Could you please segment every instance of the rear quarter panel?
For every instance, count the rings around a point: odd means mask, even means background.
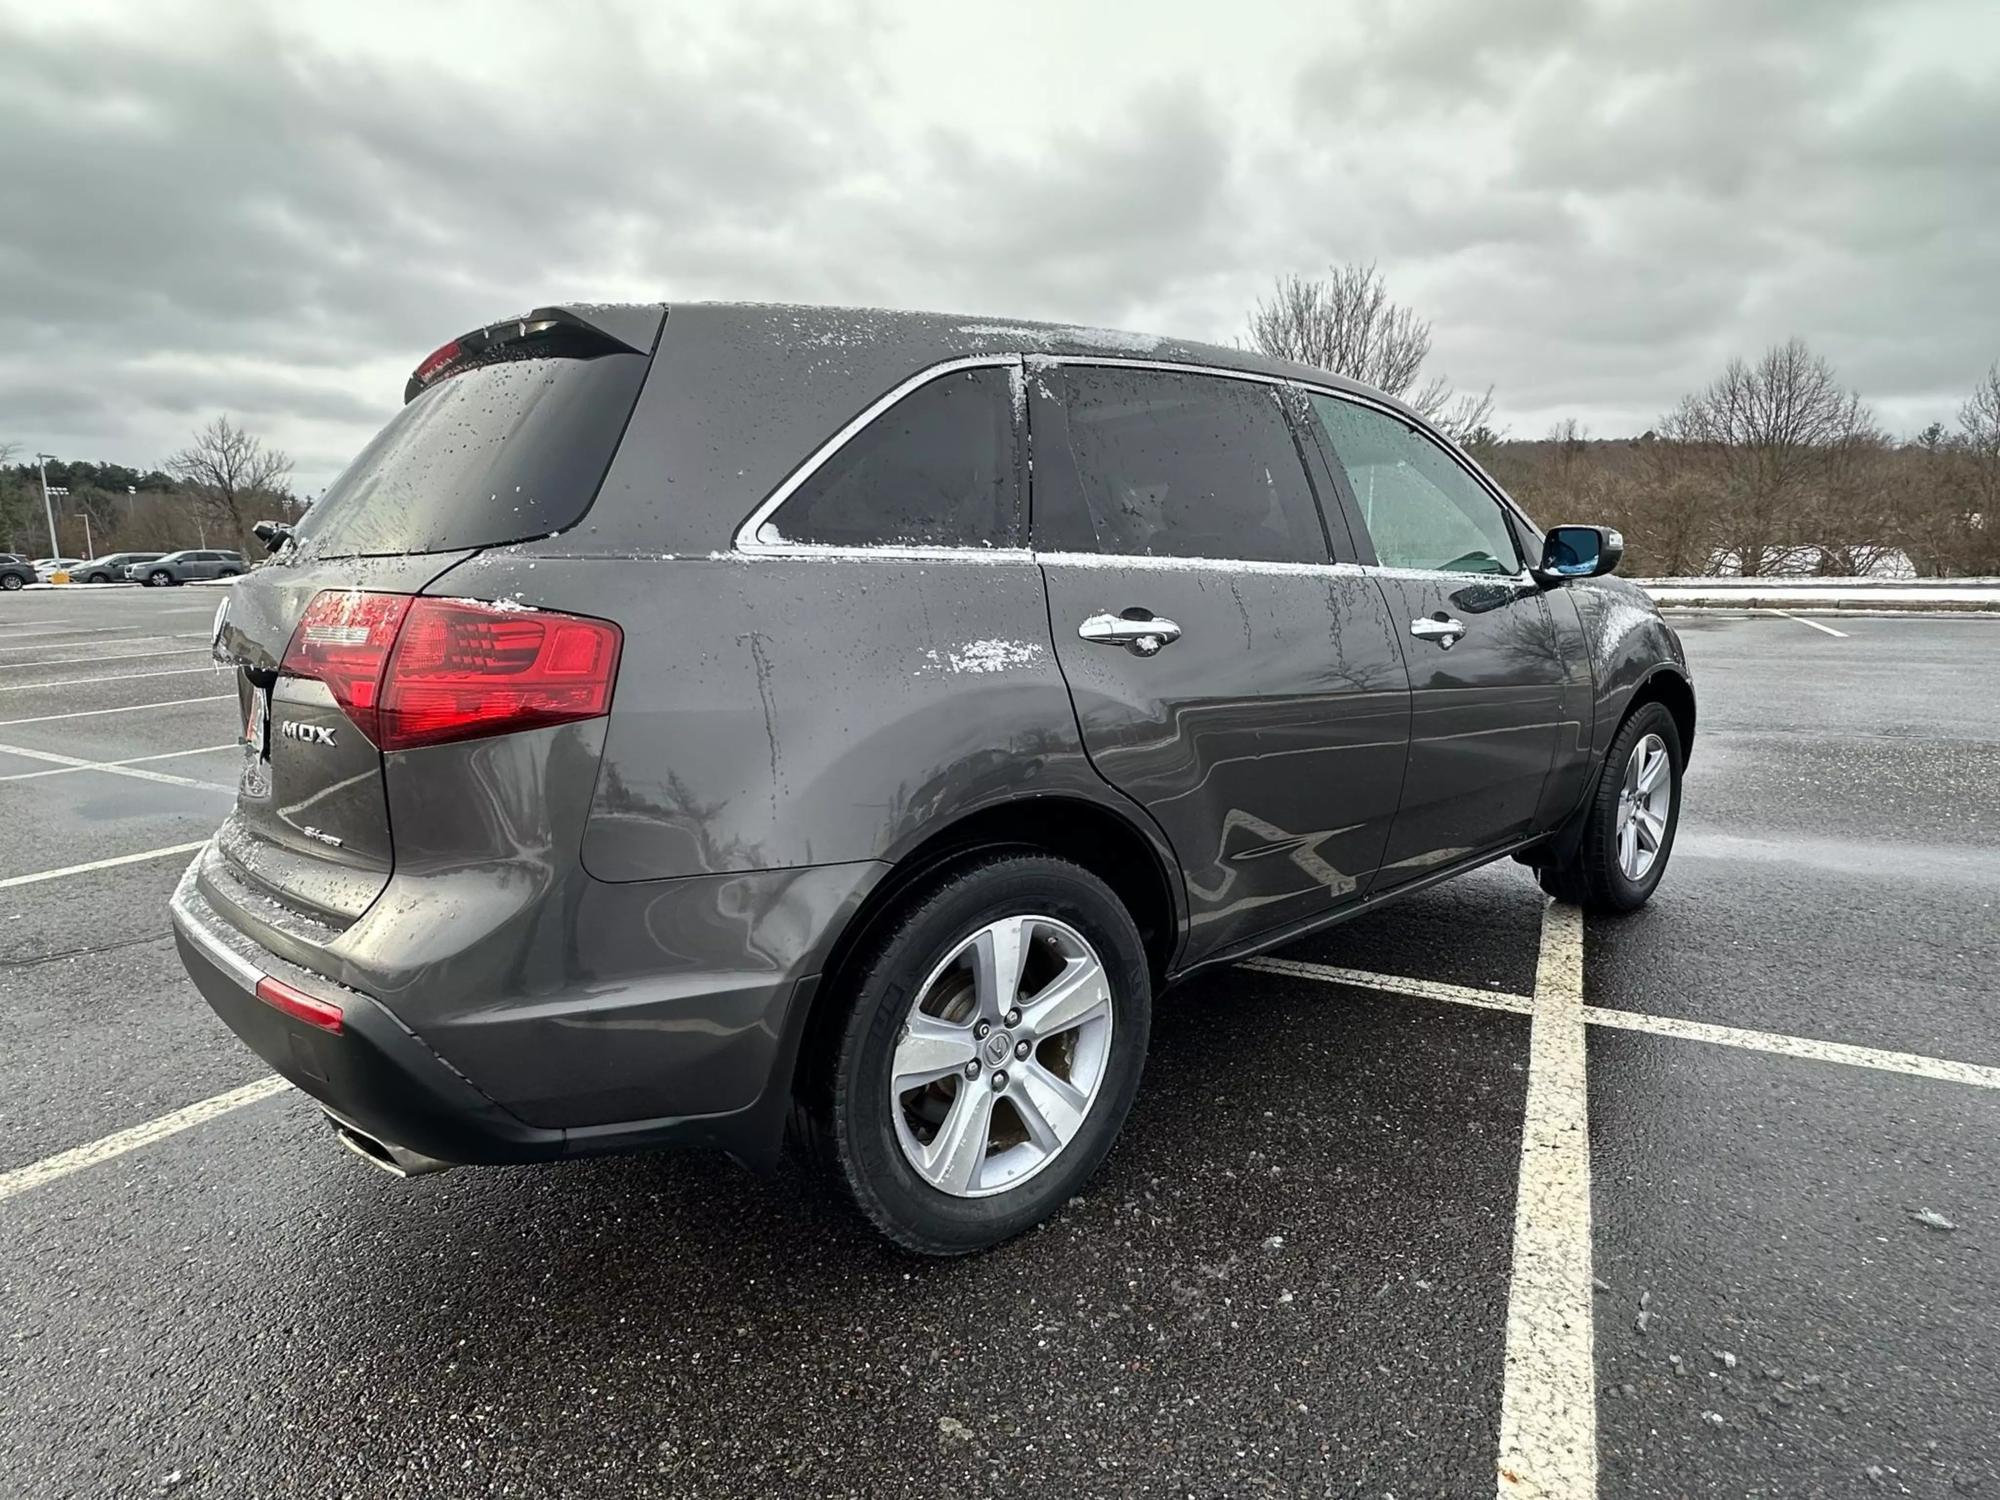
[[[472,560],[433,591],[506,598],[531,579],[534,603],[615,619],[626,633],[619,678],[581,851],[581,863],[598,881],[625,882],[896,858],[955,817],[1024,795],[1066,793],[1111,800],[1083,754],[1067,689],[1055,659],[1039,567],[1026,560],[718,556],[660,561],[532,556],[514,549]]]

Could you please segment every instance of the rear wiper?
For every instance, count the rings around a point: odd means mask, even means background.
[[[293,538],[293,528],[292,524],[271,520],[264,520],[256,523],[252,529],[255,536],[264,543],[268,553],[275,553]]]

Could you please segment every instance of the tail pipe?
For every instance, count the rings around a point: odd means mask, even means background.
[[[382,1140],[328,1111],[326,1116],[341,1144],[362,1159],[395,1177],[406,1178],[444,1171],[455,1165]]]

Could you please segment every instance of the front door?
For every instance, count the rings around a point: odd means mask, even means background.
[[[1373,579],[1333,564],[1327,533],[1278,385],[1269,382],[1080,360],[1040,367],[1030,376],[1034,539],[1048,589],[1055,645],[1094,767],[1153,815],[1181,860],[1191,911],[1187,963],[1256,935],[1312,920],[1362,895],[1379,863],[1396,809],[1407,748],[1409,689],[1393,619]]]
[[[1314,394],[1309,402],[1346,486],[1350,529],[1374,551],[1373,571],[1395,619],[1412,689],[1413,710],[1408,774],[1377,889],[1388,888],[1522,838],[1531,828],[1555,756],[1568,673],[1541,590],[1528,574],[1500,502],[1455,455],[1424,429],[1386,410],[1325,394]]]

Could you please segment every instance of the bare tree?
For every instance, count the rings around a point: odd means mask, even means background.
[[[1989,369],[1959,413],[1959,432],[1953,444],[1959,501],[1954,521],[1963,538],[1958,549],[1965,571],[1986,574],[2000,573],[2000,361]]]
[[[1323,279],[1290,274],[1277,278],[1270,298],[1260,299],[1252,311],[1248,330],[1252,344],[1264,354],[1333,371],[1402,399],[1460,442],[1488,427],[1493,410],[1492,388],[1480,394],[1457,394],[1443,376],[1433,376],[1411,394],[1431,347],[1431,325],[1412,310],[1391,300],[1375,263],[1334,266]]]
[[[247,509],[255,502],[279,503],[292,470],[292,459],[281,450],[269,447],[222,414],[196,433],[191,445],[172,456],[164,467],[219,524],[228,526],[238,547],[248,547],[253,539],[250,529],[256,518]]]
[[[1831,366],[1796,339],[1770,349],[1753,364],[1734,358],[1711,386],[1687,397],[1661,424],[1660,435],[1672,447],[1667,451],[1705,475],[1716,491],[1716,543],[1731,554],[1743,576],[1758,576],[1779,567],[1813,543],[1807,518],[1824,493],[1839,457],[1858,442],[1879,442],[1872,415],[1856,395],[1840,386]]]

